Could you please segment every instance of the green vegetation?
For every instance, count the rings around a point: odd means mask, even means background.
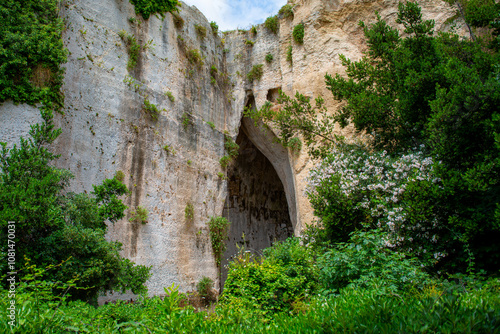
[[[254,25],[252,25],[252,27],[250,29],[251,34],[255,37],[257,34],[257,27]]]
[[[56,156],[47,148],[60,134],[61,130],[54,127],[51,111],[42,109],[41,113],[45,123],[32,125],[29,139],[21,138],[20,144],[8,149],[4,142],[0,154],[0,227],[6,231],[10,220],[15,222],[16,267],[19,273],[27,273],[29,267],[36,266],[41,268],[57,266],[57,270],[47,270],[38,279],[48,284],[52,282],[67,282],[72,280],[71,299],[80,299],[95,303],[99,293],[113,290],[122,291],[129,289],[138,293],[147,290],[144,284],[149,277],[149,268],[142,266],[135,266],[130,260],[120,257],[121,244],[117,242],[109,242],[105,238],[107,228],[106,221],[113,223],[123,218],[126,207],[118,197],[128,193],[127,187],[116,178],[104,180],[102,184],[93,186],[93,192],[73,194],[66,189],[73,175],[68,171],[53,167]],[[2,273],[8,273],[7,251],[2,251],[0,269]],[[7,233],[2,233],[0,237],[2,243],[7,246]],[[65,292],[54,288],[51,293],[57,294]],[[5,294],[3,301],[8,300]]]
[[[304,25],[302,22],[294,27],[292,34],[294,41],[299,44],[303,44],[304,40],[304,32],[305,30]]]
[[[251,40],[246,39],[245,42],[244,40],[245,45],[252,46],[256,43],[255,42]]]
[[[210,24],[212,31],[212,32],[214,35],[218,35],[218,30],[219,28],[216,22],[212,21],[211,20]]]
[[[134,212],[133,210],[130,214],[130,216],[129,221],[132,222],[146,224],[148,221],[148,213],[147,209],[142,206],[138,206]]]
[[[196,24],[194,25],[195,29],[195,30],[199,38],[203,41],[207,34],[207,29],[206,27],[201,25]]]
[[[265,57],[265,59],[267,63],[271,63],[273,60],[274,59],[272,54],[270,53],[268,53]]]
[[[167,91],[165,94],[171,102],[175,102],[175,98],[173,94],[171,93],[173,92]]]
[[[225,155],[224,156],[220,158],[219,162],[222,168],[226,168],[232,160],[229,156]]]
[[[210,303],[216,301],[216,293],[213,288],[214,284],[214,281],[208,277],[204,276],[203,276],[201,280],[197,283],[197,291],[200,296],[208,303]]]
[[[187,130],[189,126],[193,125],[192,115],[191,117],[191,115],[187,113],[183,113],[182,118],[182,123],[184,130]]]
[[[213,131],[216,127],[215,124],[213,122],[209,121],[207,122],[206,122],[212,129]]]
[[[122,184],[125,178],[125,175],[123,171],[120,170],[116,172],[114,178],[120,182],[122,182]]]
[[[178,29],[182,29],[184,25],[184,20],[179,14],[175,12],[171,12],[173,21],[176,28]]]
[[[263,74],[263,64],[256,64],[258,65],[254,65],[247,75],[247,79],[251,82],[252,82],[255,80],[260,80]]]
[[[220,268],[221,264],[222,256],[226,249],[225,240],[227,239],[230,222],[224,217],[211,217],[208,223],[209,232],[212,248],[217,264]]]
[[[264,25],[269,31],[275,34],[277,34],[279,27],[279,21],[277,16],[273,16],[269,17],[265,20]]]
[[[203,59],[198,49],[192,49],[187,52],[187,57],[190,63],[194,65],[197,65],[198,68],[202,68],[200,67],[203,66]]]
[[[187,203],[186,207],[185,208],[185,219],[189,221],[193,220],[194,218],[194,207],[192,203]]]
[[[282,6],[279,11],[278,13],[284,17],[282,18],[289,19],[293,19],[294,17],[293,6],[294,8],[293,4],[287,4],[283,6]]]
[[[223,180],[226,179],[225,174],[221,172],[217,172],[219,173],[217,174],[219,178]]]
[[[145,110],[147,114],[149,114],[151,118],[155,121],[157,121],[161,111],[158,108],[155,104],[151,103],[150,102],[146,97],[144,100],[144,110]]]
[[[181,4],[176,0],[129,0],[134,5],[136,14],[141,14],[143,18],[147,20],[152,14],[159,13],[164,18],[164,13],[178,11],[177,7]]]
[[[175,148],[174,150],[173,146],[166,144],[168,145],[163,146],[163,149],[169,156],[170,154],[175,155],[176,153]]]
[[[58,16],[58,0],[47,0],[42,2],[33,0],[20,1],[10,0],[4,0],[0,5],[0,18],[2,22],[0,38],[0,103],[10,99],[15,103],[26,103],[32,105],[40,103],[45,107],[59,111],[63,106],[64,97],[60,89],[63,83],[64,69],[60,66],[66,62],[67,51],[64,47],[61,35],[64,28],[63,20]]]
[[[125,42],[129,56],[129,60],[127,64],[127,69],[130,71],[134,69],[137,64],[140,52],[143,48],[137,41],[134,35],[128,34],[125,30],[121,30],[118,34],[123,41]]]
[[[287,49],[286,54],[286,59],[290,64],[291,67],[293,63],[292,53],[293,49],[291,44]]]

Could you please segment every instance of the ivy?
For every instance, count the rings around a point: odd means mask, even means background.
[[[160,13],[163,17],[163,13],[177,11],[177,7],[181,4],[176,0],[129,0],[134,5],[136,14],[141,14],[144,19],[148,19],[151,14]]]
[[[225,241],[228,235],[228,231],[230,223],[226,218],[222,217],[211,217],[208,223],[209,231],[212,247],[217,264],[219,267],[221,264],[221,258],[224,253],[226,249]]]
[[[32,105],[39,103],[49,108],[60,109],[63,105],[63,96],[60,90],[63,82],[64,69],[60,65],[67,61],[67,51],[64,47],[61,35],[64,27],[63,21],[58,15],[57,0],[26,0],[22,1],[8,0],[3,0],[0,6],[0,103],[10,99],[15,103],[26,103]]]

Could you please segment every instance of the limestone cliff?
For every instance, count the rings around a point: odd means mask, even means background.
[[[76,176],[70,188],[75,191],[91,191],[91,186],[121,170],[126,174],[125,183],[133,193],[124,200],[131,210],[141,205],[149,210],[148,224],[133,223],[125,219],[109,227],[109,238],[124,243],[123,255],[140,264],[152,265],[153,276],[148,284],[151,294],[160,294],[175,281],[184,290],[193,289],[202,276],[217,277],[218,271],[211,249],[206,223],[210,216],[226,215],[236,219],[230,238],[232,243],[242,242],[241,233],[247,233],[247,246],[261,248],[292,233],[299,234],[303,225],[312,221],[313,217],[304,192],[307,173],[312,164],[306,154],[295,155],[272,141],[273,134],[261,130],[248,120],[241,121],[244,106],[259,107],[267,100],[273,100],[279,88],[289,95],[299,91],[309,96],[324,96],[332,112],[336,106],[324,84],[324,73],[343,73],[338,54],[355,59],[360,58],[365,47],[359,21],[374,22],[376,11],[391,23],[395,21],[398,1],[352,0],[299,0],[294,6],[294,19],[280,18],[279,34],[270,33],[263,25],[258,26],[256,35],[249,31],[237,31],[214,35],[206,18],[195,8],[183,4],[179,13],[185,24],[175,23],[172,15],[152,17],[146,21],[135,15],[133,6],[126,0],[65,0],[60,12],[67,23],[63,41],[70,52],[65,74],[65,114],[55,116],[63,132],[54,148],[61,156],[57,166],[68,169]],[[27,133],[29,125],[40,119],[36,108],[6,102],[0,108],[0,140],[11,143]],[[420,1],[425,18],[434,18],[438,31],[451,29],[446,20],[456,11],[441,0]],[[219,160],[224,154],[224,134],[226,130],[241,146],[240,158],[227,171],[220,166]],[[301,21],[306,26],[303,46],[291,42],[292,28]],[[136,66],[129,66],[128,36],[141,46]],[[250,83],[246,75],[255,64],[263,64],[263,77]],[[193,219],[185,217],[185,209],[190,204],[194,209]],[[292,65],[286,58],[286,51],[292,45]],[[151,114],[152,104],[160,112],[156,121]],[[196,26],[206,27],[205,38],[197,32]],[[273,54],[273,62],[266,63],[265,55]],[[226,255],[236,250],[232,245]],[[252,47],[246,40],[255,41]]]

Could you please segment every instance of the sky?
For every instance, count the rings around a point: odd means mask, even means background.
[[[264,22],[267,17],[277,14],[280,8],[287,3],[287,0],[200,0],[181,0],[187,4],[195,6],[207,17],[208,21],[215,21],[218,25],[221,31],[233,30],[239,28],[245,29],[251,27],[251,25]]]

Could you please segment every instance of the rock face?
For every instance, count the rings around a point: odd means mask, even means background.
[[[292,234],[299,235],[303,225],[314,220],[305,194],[305,179],[312,164],[306,154],[295,154],[272,141],[274,133],[260,129],[251,121],[242,118],[244,106],[259,108],[267,100],[273,100],[280,89],[289,95],[299,91],[311,97],[324,96],[331,111],[337,106],[324,85],[324,74],[343,73],[338,54],[359,60],[365,48],[362,31],[357,21],[375,22],[377,10],[383,18],[394,23],[398,1],[342,1],[300,0],[294,5],[294,19],[280,18],[279,34],[272,34],[261,24],[256,33],[236,31],[214,36],[207,20],[196,8],[182,4],[180,14],[185,24],[176,26],[172,15],[152,17],[146,21],[135,15],[133,6],[127,0],[66,0],[61,7],[61,14],[67,23],[63,38],[70,55],[67,63],[64,87],[66,110],[64,115],[56,115],[57,122],[63,131],[54,148],[61,155],[57,166],[68,169],[76,176],[71,186],[73,191],[92,191],[92,186],[120,170],[126,174],[125,183],[133,193],[124,200],[130,211],[141,205],[149,210],[148,224],[133,223],[125,219],[109,227],[109,238],[124,243],[123,255],[138,263],[152,266],[153,276],[148,283],[150,294],[163,294],[163,288],[175,282],[185,291],[194,289],[197,282],[205,275],[217,280],[219,270],[213,256],[206,223],[210,216],[224,215],[234,220],[227,257],[236,251],[234,244],[243,232],[249,237],[247,247],[259,249]],[[37,108],[5,102],[0,108],[0,141],[15,142],[20,135],[26,135],[29,125],[40,120]],[[425,19],[434,18],[437,30],[449,30],[446,19],[454,15],[455,10],[442,1],[430,0],[420,2]],[[226,170],[220,166],[219,159],[224,156],[224,131],[241,144],[239,158]],[[303,46],[292,42],[291,33],[294,26],[302,21],[306,27]],[[129,65],[129,47],[134,39],[141,47],[135,67]],[[260,80],[248,81],[247,74],[256,64],[262,64],[263,75]],[[293,62],[286,61],[286,53],[291,44]],[[192,219],[186,217],[186,208],[192,206],[194,215]],[[197,25],[207,29],[206,37],[197,32]],[[155,107],[160,112],[156,121],[151,113]],[[267,54],[273,54],[273,62],[264,61]],[[255,41],[253,46],[247,45],[246,40]],[[346,130],[343,135],[353,135],[352,131]]]

